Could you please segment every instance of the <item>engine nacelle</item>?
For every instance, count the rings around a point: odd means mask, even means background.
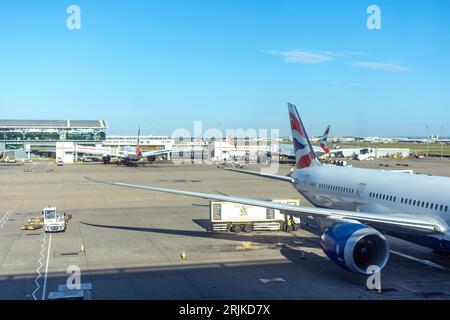
[[[355,223],[337,222],[327,229],[321,238],[321,246],[327,256],[334,262],[346,269],[356,273],[367,275],[372,274],[368,268],[371,266],[376,266],[381,270],[387,263],[389,258],[390,248],[389,244],[385,236],[378,231],[364,224]]]
[[[150,156],[148,156],[147,159],[149,162],[154,162],[156,160],[156,156],[152,155]]]

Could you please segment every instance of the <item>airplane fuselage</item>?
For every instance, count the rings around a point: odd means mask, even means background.
[[[417,233],[412,230],[393,227],[389,229],[385,229],[375,226],[379,230],[388,234],[431,248],[450,252],[450,234],[449,230],[450,220],[450,178],[446,177],[384,171],[380,170],[330,166],[322,165],[296,170],[291,175],[296,181],[294,187],[310,202],[318,207],[334,209],[376,213],[396,213],[400,215],[410,215],[416,217],[426,217],[435,220],[442,228],[444,233],[424,235]]]

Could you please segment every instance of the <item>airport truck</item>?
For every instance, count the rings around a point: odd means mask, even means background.
[[[284,230],[290,217],[282,213],[278,210],[260,207],[244,205],[230,202],[214,201],[210,201],[210,219],[211,229],[214,231],[230,231],[238,233],[242,231],[247,232],[269,230],[273,231]],[[276,199],[271,201],[293,205],[300,205],[300,200],[296,199],[292,199],[288,200],[284,199]],[[299,224],[300,219],[293,217],[294,223]]]
[[[66,228],[67,223],[66,218],[64,213],[57,211],[56,207],[50,207],[50,206],[43,209],[42,213],[44,221],[44,231],[47,232],[64,232]]]

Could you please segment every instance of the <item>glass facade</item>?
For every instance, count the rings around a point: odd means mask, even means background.
[[[103,141],[106,137],[106,128],[0,128],[0,141],[73,141]]]

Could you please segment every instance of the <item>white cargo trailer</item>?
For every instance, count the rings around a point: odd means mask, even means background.
[[[210,201],[210,217],[211,227],[213,231],[230,231],[239,232],[244,231],[246,232],[266,230],[283,230],[287,221],[288,217],[279,210],[253,206],[244,205],[230,202],[214,201]],[[300,199],[276,199],[271,201],[280,203],[284,203],[292,205],[300,205]],[[299,218],[294,218],[294,223],[300,223]]]

